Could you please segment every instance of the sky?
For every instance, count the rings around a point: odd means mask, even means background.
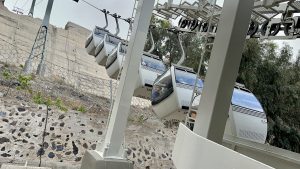
[[[92,30],[95,25],[102,27],[106,24],[105,23],[104,14],[93,8],[88,5],[81,0],[77,3],[72,0],[54,0],[54,2],[50,23],[58,27],[63,28],[68,21],[73,22],[86,28]],[[131,15],[134,3],[134,0],[85,0],[96,6],[101,9],[106,9],[112,13],[116,13],[120,15],[124,18],[129,18]],[[23,9],[25,14],[27,14],[30,8],[32,0],[6,0],[5,5],[11,11],[15,6]],[[45,10],[48,0],[36,0],[36,5],[35,10],[34,17],[43,18]],[[280,47],[284,43],[288,43],[293,47],[295,57],[300,49],[300,38],[299,40],[295,40],[275,41]],[[125,39],[128,31],[128,23],[120,20],[120,32],[119,36]],[[115,32],[115,22],[113,17],[109,17],[109,23],[110,23],[108,28],[111,32]],[[224,0],[217,0],[218,5],[222,6]],[[180,2],[180,0],[173,0],[175,4]],[[185,1],[193,2],[196,0],[182,0]],[[159,2],[165,2],[168,0],[159,0]]]

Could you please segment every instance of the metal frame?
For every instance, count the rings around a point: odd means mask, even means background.
[[[214,16],[212,20],[212,24],[216,26],[219,22],[221,13],[223,8],[217,5],[216,4],[213,14],[210,13],[210,3],[206,0],[198,0],[200,1],[195,0],[195,2],[191,4],[191,3],[184,1],[180,4],[173,4],[173,0],[169,0],[163,4],[159,3],[156,4],[154,14],[160,17],[167,19],[176,19],[179,17],[183,17],[187,19],[193,20],[195,19],[204,22],[208,21],[209,17],[212,15]],[[300,13],[300,0],[255,0],[254,7],[252,11],[251,20],[261,25],[265,22],[270,22],[266,27],[270,28],[272,23],[278,22],[277,16],[281,15],[283,16],[287,13],[292,13],[291,18],[294,13]],[[299,34],[298,36],[291,35],[287,36],[271,36],[268,31],[266,35],[261,36],[260,31],[256,35],[252,37],[248,36],[247,38],[257,38],[275,40],[281,40],[294,39],[299,38]],[[279,21],[282,22],[283,20]]]

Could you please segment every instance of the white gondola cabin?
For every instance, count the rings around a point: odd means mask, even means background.
[[[107,33],[109,33],[109,31],[103,28],[96,26],[89,36],[88,37],[86,41],[85,46],[87,53],[91,55],[96,56],[95,54],[95,50],[96,48],[99,44],[103,43],[104,38]]]
[[[180,121],[184,120],[186,115],[185,115],[189,108],[189,104],[191,99],[196,78],[196,73],[190,68],[180,66],[172,65],[169,70],[160,76],[154,83],[152,93],[152,106],[154,111],[158,116],[159,118],[174,119],[180,119]],[[198,78],[197,87],[201,90],[203,86],[202,81]]]
[[[117,48],[119,43],[121,42],[125,43],[121,38],[111,34],[106,34],[104,38],[104,41],[97,46],[95,52],[96,58],[96,62],[100,65],[105,66],[106,64],[107,58],[113,51],[113,50]]]
[[[152,93],[152,104],[155,114],[160,118],[170,120],[182,121],[186,120],[190,102],[192,96],[194,83],[195,83],[196,75],[191,69],[180,67],[173,65],[172,67],[157,79],[154,83]],[[260,103],[251,92],[241,85],[236,85],[234,89],[231,104],[229,111],[229,117],[226,128],[226,134],[230,134],[237,137],[260,143],[265,143],[267,132],[267,118]],[[196,114],[196,110],[199,104],[201,96],[201,92],[203,87],[203,82],[198,78],[197,85],[199,93],[193,100],[191,112],[195,115],[190,119],[194,122]]]
[[[141,58],[141,62],[139,68],[139,76],[136,84],[136,88],[134,94],[134,96],[146,99],[151,99],[151,95],[152,87],[154,82],[158,76],[165,72],[166,68],[164,64],[161,59],[157,56],[149,53],[148,52],[144,52]],[[108,76],[114,79],[116,79],[122,66],[122,62],[125,58],[126,46],[124,45],[119,44],[117,48],[109,55],[106,64],[106,69]]]
[[[122,66],[122,63],[125,58],[127,45],[123,43],[120,42],[117,47],[117,48],[114,49],[108,57],[107,59],[105,69],[106,67],[106,71],[109,77],[113,79],[117,79],[117,77]]]
[[[166,68],[163,62],[158,56],[151,54],[147,52],[144,52],[141,59],[141,63],[139,69],[139,77],[137,81],[136,88],[134,92],[134,96],[146,99],[151,99],[151,94],[154,81],[156,80],[158,76],[159,76],[166,71]]]

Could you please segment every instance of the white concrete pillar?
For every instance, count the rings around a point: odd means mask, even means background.
[[[135,87],[136,82],[138,77],[138,70],[143,52],[144,46],[146,39],[155,0],[140,0],[138,6],[134,20],[133,30],[127,50],[126,58],[119,85],[117,90],[116,97],[115,101],[113,106],[108,128],[104,143],[101,148],[102,158],[112,158],[114,159],[119,158],[124,158],[124,147],[122,144],[124,140],[125,131],[128,117],[130,109],[131,102]]]
[[[222,12],[212,52],[206,77],[203,91],[198,111],[194,129],[194,132],[200,135],[220,144],[222,143],[226,123],[228,116],[228,112],[231,101],[234,86],[238,72],[243,49],[252,11],[254,4],[254,0],[225,0],[224,3]]]

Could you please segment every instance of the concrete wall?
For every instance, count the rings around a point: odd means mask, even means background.
[[[105,68],[96,64],[94,60],[94,57],[87,54],[84,48],[85,41],[90,31],[73,23],[67,23],[66,29],[58,28],[54,26],[50,26],[46,52],[47,61],[53,64],[48,66],[48,70],[53,75],[54,73],[58,74],[62,74],[69,71],[83,73],[92,76],[100,78],[108,79]],[[2,51],[0,54],[0,61],[13,63],[16,65],[24,63],[30,52],[35,38],[41,23],[41,19],[35,19],[25,15],[17,15],[7,10],[0,10],[0,41]],[[5,41],[11,45],[8,45],[2,41]],[[63,70],[59,67],[65,68]]]

